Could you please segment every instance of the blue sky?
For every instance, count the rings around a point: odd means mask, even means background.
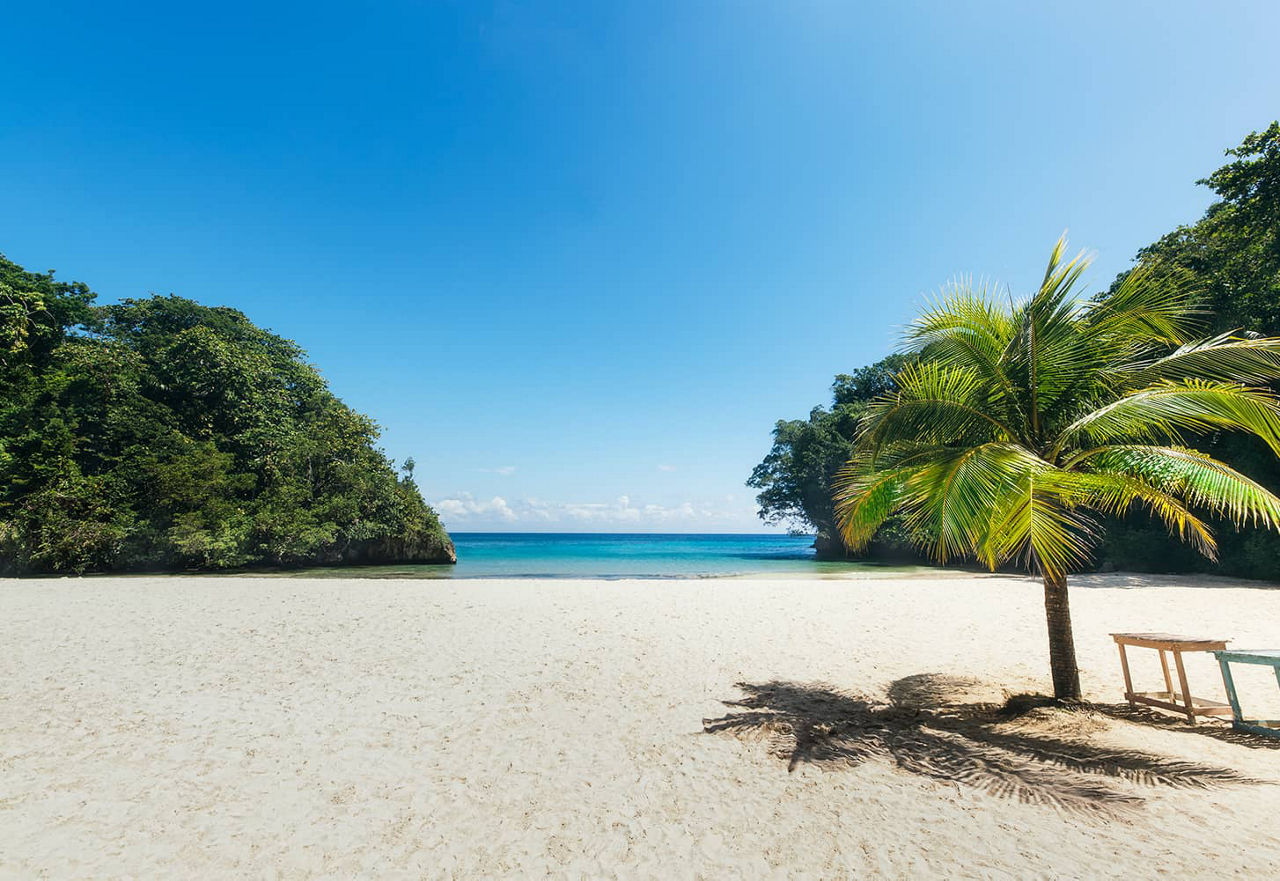
[[[1142,245],[1202,212],[1210,196],[1192,183],[1221,164],[1223,150],[1280,114],[1278,3],[435,3],[45,3],[8,9],[0,65],[0,251],[21,264],[89,282],[104,300],[169,292],[242,309],[255,321],[303,344],[343,400],[380,421],[389,455],[417,458],[419,483],[451,529],[750,531],[761,529],[745,479],[769,447],[771,425],[826,401],[832,376],[881,358],[920,302],[955,273],[974,272],[1029,289],[1059,232],[1098,253],[1091,285],[1102,288]]]

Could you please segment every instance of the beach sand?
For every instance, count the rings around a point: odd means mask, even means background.
[[[1048,687],[1042,594],[1031,579],[946,573],[846,580],[476,581],[167,577],[0,581],[0,876],[18,878],[260,878],[633,877],[666,878],[1041,877],[1275,877],[1280,870],[1280,749],[1217,724],[1196,727],[1139,713],[1039,709],[1009,721],[976,704]],[[1235,647],[1280,647],[1280,588],[1214,579],[1109,575],[1073,579],[1072,603],[1086,697],[1117,705],[1123,687],[1111,631],[1165,630],[1231,637]],[[1197,655],[1187,665],[1197,692],[1221,699],[1222,685],[1211,658]],[[1274,678],[1242,670],[1241,691],[1279,713]],[[1157,662],[1135,650],[1135,674],[1156,688]]]

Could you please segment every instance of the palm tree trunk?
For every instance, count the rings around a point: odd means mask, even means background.
[[[1066,576],[1045,574],[1043,579],[1050,654],[1050,662],[1055,698],[1059,700],[1080,700],[1081,692],[1071,622]]]

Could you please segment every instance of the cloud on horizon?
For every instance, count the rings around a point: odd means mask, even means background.
[[[444,499],[431,504],[442,518],[464,520],[474,518],[494,518],[508,522],[515,521],[516,515],[501,496],[495,496],[489,501],[478,501],[467,492],[456,497]]]
[[[619,526],[640,527],[737,526],[758,525],[753,509],[745,510],[731,504],[728,508],[689,501],[673,506],[654,504],[633,504],[629,495],[621,495],[611,502],[551,502],[534,498],[526,498],[510,501],[498,495],[487,500],[477,499],[470,493],[460,493],[430,503],[451,528],[492,523],[538,527],[561,525],[581,527],[604,527]]]

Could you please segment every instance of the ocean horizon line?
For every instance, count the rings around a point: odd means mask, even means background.
[[[764,537],[801,538],[813,538],[817,534],[810,532],[803,533],[779,532],[702,531],[696,532],[669,531],[589,531],[559,530],[458,530],[450,529],[449,534],[453,536],[504,535],[559,536],[691,536]]]

